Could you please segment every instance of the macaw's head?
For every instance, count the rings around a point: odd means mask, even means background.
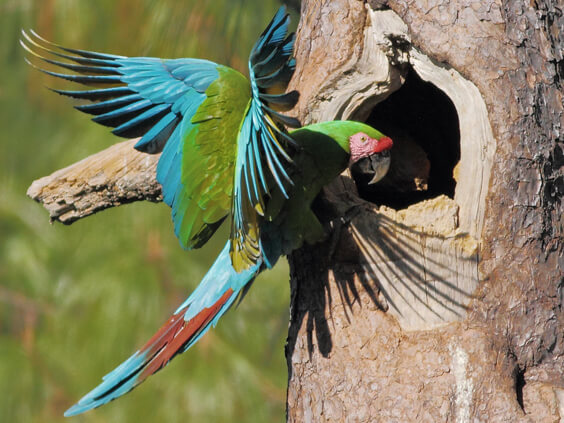
[[[386,174],[390,166],[391,157],[390,150],[393,145],[392,140],[367,125],[364,130],[353,134],[349,137],[350,155],[350,159],[349,166],[354,173],[359,173],[372,176],[372,179],[367,183],[373,184],[381,180]]]
[[[292,136],[299,138],[302,147],[318,158],[328,172],[333,171],[341,174],[347,164],[355,174],[361,173],[363,180],[371,177],[370,183],[376,183],[385,176],[390,165],[390,150],[393,144],[392,140],[367,124],[361,122],[337,120],[312,124],[292,132]]]

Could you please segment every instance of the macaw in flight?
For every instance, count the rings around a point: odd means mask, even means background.
[[[95,87],[90,90],[53,90],[62,95],[89,100],[89,104],[74,106],[80,111],[94,115],[93,121],[113,128],[113,134],[128,138],[141,137],[134,148],[147,153],[162,153],[157,166],[157,181],[162,185],[163,201],[171,207],[175,233],[184,249],[197,248],[205,244],[225,219],[230,216],[231,231],[227,243],[199,285],[149,341],[126,361],[104,377],[102,382],[66,412],[64,416],[72,416],[100,406],[127,393],[163,367],[175,356],[187,350],[224,314],[238,296],[244,294],[259,273],[274,266],[280,256],[289,254],[306,242],[312,245],[324,237],[324,229],[310,208],[321,188],[350,166],[366,158],[374,173],[374,182],[382,178],[389,168],[392,140],[364,123],[348,121],[336,121],[313,124],[288,132],[281,126],[300,127],[297,120],[279,113],[291,109],[298,101],[298,92],[284,93],[296,65],[293,56],[294,34],[287,35],[290,16],[281,7],[251,50],[249,61],[249,79],[233,69],[202,59],[165,59],[145,57],[127,57],[66,48],[45,40],[32,31],[23,33],[22,46],[38,60],[78,73],[70,74],[38,69],[52,76]]]

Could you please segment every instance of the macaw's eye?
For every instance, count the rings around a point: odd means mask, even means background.
[[[365,136],[361,136],[360,140],[364,143],[365,142],[367,141],[367,137]]]

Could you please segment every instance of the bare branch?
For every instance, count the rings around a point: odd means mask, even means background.
[[[150,155],[136,151],[133,146],[137,140],[129,140],[112,146],[100,152],[86,158],[74,164],[33,182],[27,192],[28,196],[41,204],[48,210],[51,222],[56,221],[68,224],[104,209],[142,200],[157,202],[162,200],[161,187],[156,180],[156,166],[160,155]]]

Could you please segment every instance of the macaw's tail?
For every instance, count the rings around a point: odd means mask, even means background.
[[[218,320],[233,303],[244,286],[253,280],[260,271],[261,260],[251,268],[238,273],[232,267],[229,254],[229,244],[228,242],[197,288],[145,345],[123,363],[103,378],[103,382],[83,397],[80,401],[65,412],[65,417],[76,415],[105,404],[127,393],[141,383],[148,377],[164,367],[174,356],[187,350],[212,326],[216,325]]]

